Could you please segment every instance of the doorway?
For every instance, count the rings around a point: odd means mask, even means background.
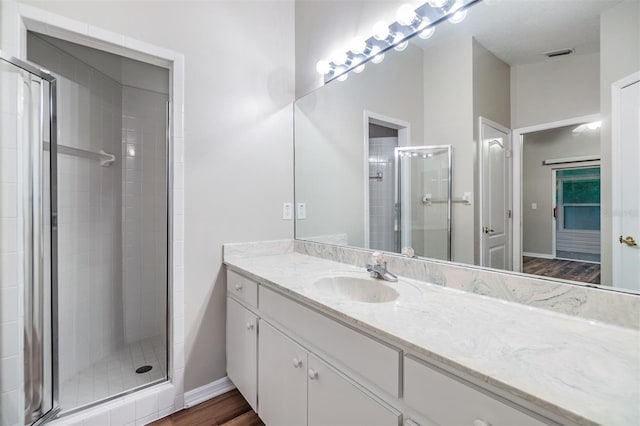
[[[521,167],[521,181],[517,182],[518,174],[514,174],[516,180],[514,209],[522,209],[517,213],[521,220],[521,251],[514,250],[523,272],[543,276],[594,283],[600,283],[600,121],[596,116],[517,131],[521,136],[521,157],[514,162]]]

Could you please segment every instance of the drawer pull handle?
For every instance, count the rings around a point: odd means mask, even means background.
[[[481,419],[475,419],[473,422],[473,426],[490,426],[492,425],[488,422]]]
[[[235,285],[235,290],[237,291],[241,291],[243,288],[243,286],[239,284]]]
[[[298,368],[302,367],[302,360],[299,359],[294,357],[293,360],[293,366],[294,368]]]
[[[318,372],[310,368],[308,371],[308,376],[311,380],[315,380],[317,379],[319,375]]]
[[[254,329],[254,324],[249,322],[246,325],[247,330],[251,330],[250,331]]]

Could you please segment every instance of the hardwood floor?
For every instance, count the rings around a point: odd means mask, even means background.
[[[595,284],[600,284],[600,264],[576,261],[552,259],[545,259],[530,257],[523,257],[523,272],[537,275],[577,281]]]
[[[152,426],[264,426],[264,424],[236,389],[195,406],[175,413],[169,416],[151,423]]]

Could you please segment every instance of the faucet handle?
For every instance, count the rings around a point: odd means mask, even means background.
[[[384,262],[384,256],[381,252],[377,251],[376,251],[371,254],[372,263],[376,265],[382,265]]]

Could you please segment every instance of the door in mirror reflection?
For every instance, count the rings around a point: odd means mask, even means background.
[[[396,187],[395,192],[396,214],[396,244],[395,251],[400,252],[406,247],[412,247],[415,255],[437,259],[451,260],[450,227],[451,205],[451,174],[452,146],[417,146],[396,148],[395,152],[396,164]]]

